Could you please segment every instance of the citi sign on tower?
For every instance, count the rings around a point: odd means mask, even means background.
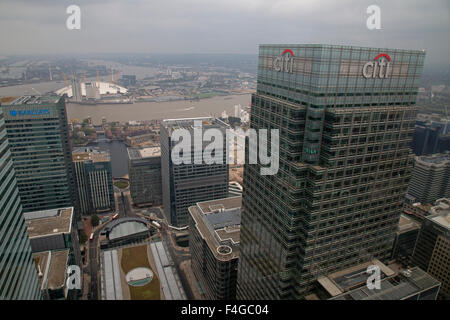
[[[361,73],[366,79],[373,78],[387,78],[391,73],[391,59],[389,55],[385,53],[380,53],[375,57],[373,61],[369,61],[364,64],[362,68]],[[273,59],[273,68],[275,71],[282,72],[293,73],[294,70],[295,56],[291,49],[285,49],[281,54],[281,56],[278,56]]]

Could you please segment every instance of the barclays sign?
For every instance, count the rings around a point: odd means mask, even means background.
[[[34,108],[36,109],[20,110],[10,110],[9,112],[12,117],[21,116],[40,115],[48,115],[50,114],[50,110],[48,109],[38,109]]]

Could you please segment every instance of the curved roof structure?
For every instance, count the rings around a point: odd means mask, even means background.
[[[86,96],[86,87],[92,86],[92,85],[98,88],[99,90],[100,95],[111,94],[119,94],[117,93],[123,94],[127,93],[128,90],[125,88],[117,85],[113,83],[105,82],[99,82],[96,81],[92,82],[84,82],[80,83],[81,89],[81,94],[82,96]],[[73,96],[72,85],[70,85],[55,91],[56,94],[61,95],[67,94],[68,98]]]
[[[109,240],[113,240],[124,237],[150,230],[147,226],[147,222],[145,219],[130,217],[126,218],[120,218],[109,223],[104,227],[105,231],[109,232]]]

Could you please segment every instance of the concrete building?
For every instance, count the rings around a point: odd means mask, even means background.
[[[417,110],[415,103],[425,57],[425,51],[316,44],[274,45],[259,46],[259,59],[257,92],[252,95],[250,129],[280,129],[279,170],[276,175],[260,175],[260,169],[266,166],[246,164],[244,170],[238,294],[238,299],[301,299],[312,289],[317,278],[376,258],[383,262],[390,258],[399,218],[409,180],[412,163],[411,143]]]
[[[446,197],[450,197],[450,153],[443,154],[436,154],[429,156],[425,156],[415,157],[415,163],[413,172],[408,189],[408,194],[414,197],[418,202],[432,204],[438,199]]]
[[[148,147],[150,148],[133,149],[128,147],[128,168],[130,184],[130,193],[134,204],[140,206],[154,206],[162,204],[162,189],[161,166],[161,151],[160,147]]]
[[[40,288],[44,299],[49,300],[69,300],[76,299],[80,291],[75,289],[69,289],[67,286],[67,269],[70,265],[70,249],[63,249],[61,250],[46,251],[35,253],[33,254],[33,258],[38,270]]]
[[[224,198],[227,197],[229,177],[226,148],[226,136],[225,131],[229,126],[222,121],[210,117],[200,118],[172,119],[162,121],[160,129],[161,149],[161,164],[164,211],[169,224],[177,227],[186,226],[189,221],[189,215],[188,208],[198,202]],[[224,149],[222,153],[223,160],[222,163],[210,164],[206,164],[202,158],[202,164],[195,164],[194,139],[191,139],[192,146],[190,154],[191,164],[184,163],[175,165],[172,160],[172,153],[173,147],[178,143],[172,141],[172,135],[174,131],[182,129],[186,130],[194,137],[194,123],[200,123],[202,128],[195,128],[195,130],[218,129],[223,133],[223,140],[222,145]],[[202,156],[205,147],[211,143],[203,141],[201,150]]]
[[[79,200],[80,204],[80,212],[85,215],[89,214],[115,211],[115,206],[114,189],[113,185],[110,155],[106,152],[101,152],[91,149],[79,150],[73,152],[72,156]]]
[[[450,299],[450,213],[450,199],[441,199],[430,210],[431,214],[424,219],[419,235],[414,252],[412,262],[415,265],[426,271],[441,282],[441,287],[440,296],[446,300]]]
[[[31,247],[33,253],[48,251],[69,249],[69,253],[68,260],[70,264],[74,264],[81,266],[80,248],[77,228],[77,224],[74,218],[74,210],[72,206],[66,208],[62,208],[40,211],[25,213],[24,216]]]
[[[41,294],[39,288],[38,278],[36,269],[33,263],[31,247],[27,232],[15,176],[15,171],[13,167],[13,162],[8,143],[5,125],[5,119],[2,110],[2,106],[0,106],[0,300],[30,300],[41,299]]]
[[[360,286],[350,291],[329,299],[332,300],[345,300],[349,301],[354,300],[436,300],[440,287],[440,282],[416,266],[415,268],[405,270],[393,276],[387,276],[380,281],[380,289],[376,289],[372,290],[368,289],[365,281],[367,280],[367,275],[361,277],[364,281]]]
[[[240,224],[242,197],[238,196],[222,199],[200,202],[195,206],[189,207],[190,218],[189,231],[189,243],[191,255],[192,270],[199,282],[206,299],[211,300],[232,300],[236,299],[236,289],[239,253],[240,231]]]
[[[77,212],[77,194],[75,184],[66,112],[64,98],[47,94],[46,96],[24,96],[17,98],[3,98],[8,101],[2,104],[8,137],[20,196],[24,212],[43,210],[74,206]]]

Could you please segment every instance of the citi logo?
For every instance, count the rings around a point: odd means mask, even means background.
[[[275,58],[273,63],[273,67],[275,71],[293,73],[293,65],[294,61],[293,57],[295,56],[292,50],[290,49],[286,49],[282,52],[281,56]]]
[[[366,78],[387,78],[390,73],[390,65],[391,59],[389,55],[385,53],[381,53],[375,57],[374,61],[370,61],[366,63],[363,67],[363,76]]]

